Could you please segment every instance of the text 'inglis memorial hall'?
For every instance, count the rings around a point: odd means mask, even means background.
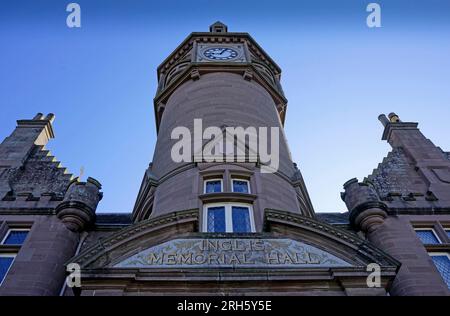
[[[248,33],[228,32],[227,25],[217,22],[210,27],[210,32],[191,33],[158,67],[158,88],[153,102],[158,136],[153,159],[146,170],[132,213],[95,213],[102,195],[100,182],[92,178],[82,181],[68,173],[44,147],[53,136],[53,113],[17,121],[17,128],[0,144],[0,295],[382,295],[450,295],[450,154],[437,147],[420,132],[417,123],[402,121],[396,114],[380,115],[382,138],[393,148],[374,171],[362,181],[352,179],[345,183],[341,195],[348,208],[348,213],[315,213],[300,171],[292,160],[283,129],[288,104],[280,83],[281,69]],[[80,284],[66,283],[66,276],[79,268]],[[188,138],[188,146],[181,145]]]

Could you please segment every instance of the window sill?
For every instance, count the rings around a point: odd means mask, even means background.
[[[449,252],[450,250],[450,244],[446,243],[441,243],[443,244],[424,244],[424,246],[428,252]]]
[[[210,203],[231,202],[252,203],[256,200],[257,196],[258,195],[244,193],[228,192],[220,192],[218,193],[209,193],[203,194],[199,196],[203,203]]]
[[[20,245],[0,245],[0,254],[9,253],[18,253],[21,247]]]

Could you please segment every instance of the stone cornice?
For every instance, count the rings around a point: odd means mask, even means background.
[[[384,132],[383,130],[382,140],[388,140],[388,142],[390,138],[393,130],[417,130],[418,128],[418,123],[410,122],[396,122],[394,123],[388,123],[385,127]]]
[[[55,210],[54,208],[31,208],[33,209],[27,208],[9,208],[5,207],[7,208],[0,208],[0,215],[56,215]]]
[[[360,238],[355,234],[348,232],[336,227],[314,219],[288,212],[269,209],[265,211],[265,229],[270,232],[272,224],[280,224],[293,227],[302,230],[318,232],[323,236],[333,240],[335,240],[344,245],[347,245],[355,250],[361,257],[365,257],[367,261],[377,263],[383,266],[400,267],[400,262],[390,256],[367,241]]]
[[[172,93],[183,83],[192,79],[191,72],[196,70],[200,75],[213,72],[229,72],[244,75],[250,68],[252,71],[252,79],[254,79],[266,89],[270,93],[276,104],[287,104],[287,100],[283,94],[278,90],[262,76],[260,76],[258,70],[254,67],[252,63],[219,62],[198,63],[192,62],[183,72],[166,87],[156,95],[154,99],[155,107],[161,103],[165,104]]]
[[[332,267],[330,268],[299,268],[285,269],[255,268],[221,269],[208,270],[196,268],[179,270],[177,269],[137,269],[109,268],[108,271],[95,269],[83,269],[81,272],[83,290],[88,290],[91,283],[96,289],[104,280],[114,280],[114,287],[118,287],[127,283],[137,281],[142,285],[142,282],[186,282],[190,281],[215,282],[231,282],[236,281],[243,282],[260,281],[273,282],[280,281],[293,283],[302,281],[313,287],[315,282],[328,282],[344,280],[351,278],[354,282],[362,287],[367,287],[366,282],[369,273],[365,267]],[[392,267],[386,267],[380,271],[384,286],[396,276],[396,269]]]
[[[184,83],[205,74],[215,72],[222,72],[235,73],[244,76],[250,80],[253,80],[263,87],[271,96],[278,110],[282,124],[284,124],[287,104],[287,100],[280,90],[272,84],[263,76],[259,74],[259,70],[255,68],[252,63],[243,63],[225,62],[215,63],[211,62],[207,63],[196,63],[192,62],[189,66],[184,69],[181,74],[176,77],[169,85],[158,92],[154,99],[154,113],[156,120],[157,133],[159,130],[159,121],[158,112],[161,105],[164,106],[172,94]]]
[[[182,58],[188,50],[192,47],[194,42],[197,41],[205,43],[240,43],[247,41],[250,47],[249,48],[269,66],[277,74],[281,74],[281,69],[248,33],[229,32],[220,34],[208,32],[192,32],[158,67],[158,80],[160,79],[159,75],[166,70],[168,70],[170,66],[178,61],[178,59]]]
[[[109,250],[113,249],[137,237],[146,234],[156,234],[159,230],[170,227],[172,226],[176,231],[179,225],[191,223],[194,227],[198,224],[199,213],[197,209],[195,210],[190,210],[177,212],[143,221],[132,225],[121,230],[87,248],[74,258],[73,258],[67,263],[75,262],[84,267],[99,258]]]
[[[434,208],[424,207],[410,207],[412,208],[407,207],[403,208],[404,207],[393,207],[389,206],[387,212],[387,214],[392,216],[401,215],[449,215],[450,213],[450,207],[438,207]]]
[[[203,203],[230,202],[252,203],[257,199],[257,195],[245,193],[229,192],[221,192],[217,193],[210,193],[202,194],[198,197],[202,200]]]
[[[384,202],[378,201],[367,201],[367,202],[357,205],[354,209],[350,210],[349,221],[351,225],[355,227],[355,220],[360,214],[369,209],[378,209],[382,210],[386,212],[387,211],[387,207]]]
[[[48,139],[50,139],[55,137],[52,125],[52,119],[43,118],[41,119],[33,119],[29,120],[25,119],[21,120],[17,120],[17,126],[20,128],[43,128],[43,133],[44,131],[47,138]]]

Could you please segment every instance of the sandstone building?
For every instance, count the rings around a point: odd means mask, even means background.
[[[345,295],[450,295],[450,154],[437,147],[420,132],[417,123],[401,121],[395,113],[379,117],[384,129],[382,138],[392,146],[392,150],[373,172],[361,182],[354,178],[345,184],[342,197],[348,208],[348,213],[315,213],[300,171],[292,160],[283,133],[279,137],[279,166],[275,172],[263,173],[264,162],[247,145],[243,161],[212,162],[197,154],[212,143],[207,140],[193,147],[192,162],[173,162],[171,151],[176,140],[171,138],[172,131],[179,125],[194,133],[194,119],[202,118],[204,127],[217,126],[225,135],[228,127],[277,127],[283,130],[287,104],[280,82],[281,70],[249,34],[229,32],[226,25],[218,22],[211,26],[209,32],[191,33],[158,67],[158,86],[154,104],[158,138],[153,159],[144,175],[133,211],[129,214],[95,214],[102,196],[100,181],[90,178],[83,182],[68,173],[44,147],[53,136],[52,114],[17,121],[17,128],[0,144],[0,295]],[[66,284],[67,267],[73,263],[80,265],[81,287],[71,287]],[[372,267],[380,267],[380,284],[367,283]]]

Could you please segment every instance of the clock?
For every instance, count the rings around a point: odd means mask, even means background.
[[[231,48],[223,47],[211,47],[213,48],[209,48],[204,51],[203,52],[204,57],[205,57],[211,60],[218,60],[222,61],[231,60],[235,59],[238,55],[237,51]]]

